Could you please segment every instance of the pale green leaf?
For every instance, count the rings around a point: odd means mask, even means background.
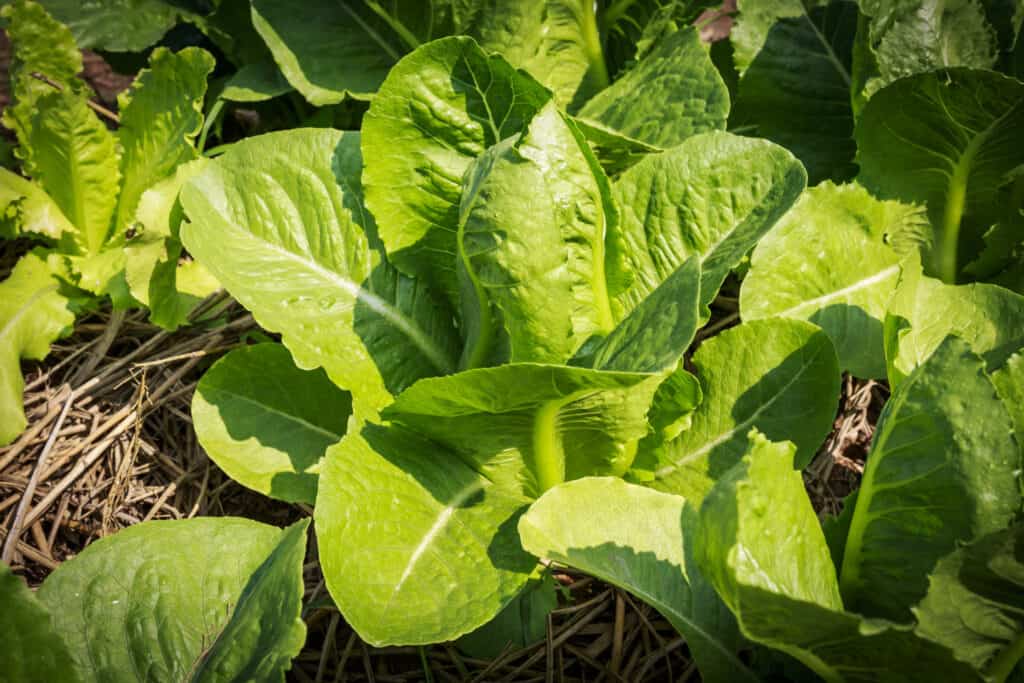
[[[116,139],[81,97],[66,92],[55,92],[39,99],[26,145],[30,152],[27,171],[45,190],[77,230],[81,249],[90,254],[98,253],[106,241],[119,191],[118,151]]]
[[[807,180],[801,164],[785,149],[765,141],[717,132],[696,136],[662,154],[649,155],[618,178],[612,190],[620,213],[620,231],[625,239],[624,254],[628,269],[635,276],[631,285],[615,301],[617,317],[629,312],[692,255],[700,256],[702,272],[701,299],[703,305],[710,304],[727,275],[797,199]]]
[[[136,234],[125,242],[125,277],[132,296],[150,309],[150,321],[170,331],[186,323],[190,312],[201,300],[219,287],[219,283],[199,264],[193,261],[179,263],[183,248],[179,240],[179,227],[184,215],[177,197],[185,182],[201,173],[208,161],[202,158],[180,165],[174,175],[159,182],[145,191],[140,198],[134,220],[130,227]]]
[[[550,102],[531,122],[522,136],[509,138],[488,150],[466,171],[456,236],[458,274],[463,290],[462,318],[466,323],[467,343],[461,366],[471,368],[506,360],[502,350],[512,362],[565,362],[593,334],[608,334],[614,324],[606,268],[606,235],[614,230],[616,215],[610,201],[608,183],[578,131]]]
[[[986,673],[993,681],[1004,681],[1024,655],[1024,524],[1018,522],[1006,529],[983,537],[943,558],[929,577],[929,588],[926,597],[913,611],[918,623],[917,632],[924,637],[949,647],[959,659]]]
[[[1022,506],[1017,480],[1022,458],[1012,435],[1012,421],[985,372],[984,362],[959,339],[949,338],[899,386],[885,406],[872,443],[845,546],[841,577],[842,592],[848,606],[863,614],[909,622],[911,606],[926,594],[927,575],[941,557],[953,550],[957,543],[1002,529]]]
[[[119,52],[135,52],[142,51],[159,41],[167,31],[177,23],[180,16],[191,16],[177,6],[173,0],[41,0],[42,4],[59,20],[70,28],[79,46],[89,48]]]
[[[151,54],[149,68],[139,73],[131,90],[119,95],[121,115],[118,138],[124,151],[121,160],[122,190],[113,229],[114,236],[120,236],[132,221],[143,193],[158,182],[173,175],[178,166],[199,157],[193,143],[203,123],[202,107],[207,77],[216,63],[211,55],[200,48],[186,48],[175,54],[164,48],[159,48]]]
[[[661,377],[650,374],[600,371],[554,365],[512,364],[422,380],[405,391],[381,414],[384,418],[407,426],[452,450],[479,472],[501,486],[532,498],[561,481],[590,475],[621,474],[631,465],[637,442],[647,432],[646,414]]]
[[[740,309],[744,320],[784,317],[808,320],[820,326],[834,343],[842,369],[862,378],[885,378],[883,328],[887,307],[899,280],[902,257],[888,243],[893,234],[911,229],[927,220],[918,207],[876,200],[858,186],[825,184],[809,190],[789,213],[760,241],[751,258],[751,267],[741,286]],[[903,268],[918,268],[917,262],[909,258]]]
[[[260,344],[234,350],[214,364],[202,377],[193,396],[191,413],[198,440],[211,459],[232,478],[249,488],[281,500],[314,504],[320,463],[327,449],[342,439],[351,409],[351,396],[331,383],[322,370],[308,371],[296,368],[286,348],[276,344]]]
[[[803,321],[775,318],[748,322],[724,332],[702,343],[692,358],[705,398],[693,413],[691,426],[674,440],[638,455],[636,468],[653,473],[652,487],[679,494],[696,503],[701,501],[714,483],[741,458],[747,447],[747,435],[753,427],[773,438],[790,440],[796,444],[796,467],[801,468],[808,464],[830,430],[837,406],[840,388],[840,373],[834,348],[822,329]]]
[[[21,683],[50,683],[54,681],[78,683],[81,679],[63,639],[54,629],[49,611],[40,604],[21,578],[13,574],[5,564],[0,563],[0,602],[4,607],[0,614],[0,639],[5,644],[0,650],[0,667],[4,680]]]
[[[497,142],[523,131],[534,115],[550,98],[550,93],[524,73],[516,70],[500,56],[487,54],[470,38],[446,38],[425,45],[404,58],[391,70],[363,120],[363,152],[366,162],[364,177],[366,204],[380,227],[380,235],[392,262],[402,271],[417,276],[448,297],[453,306],[458,302],[457,253],[456,236],[463,176],[473,160]]]
[[[749,134],[769,139],[791,150],[805,165],[812,185],[828,178],[842,180],[855,175],[853,128],[850,88],[851,55],[858,15],[856,3],[843,0],[835,0],[826,6],[804,10],[800,3],[762,2],[760,6],[777,6],[780,11],[794,3],[798,14],[780,20],[771,26],[760,49],[744,71],[732,116],[740,125],[749,126]],[[744,27],[747,14],[743,13],[738,26]],[[740,6],[745,9],[747,5],[756,3],[745,2]]]
[[[518,522],[524,547],[534,554],[576,568],[623,588],[654,607],[683,635],[705,680],[758,681],[736,655],[741,643],[734,620],[696,566],[691,547],[696,530],[684,498],[654,491],[611,478],[586,478],[553,488],[542,496]]]
[[[14,154],[25,161],[29,160],[30,149],[26,149],[31,136],[32,120],[38,109],[40,98],[54,93],[53,87],[33,77],[31,73],[40,73],[63,87],[76,92],[83,90],[83,83],[76,78],[83,68],[82,57],[68,28],[52,18],[41,5],[28,0],[16,0],[3,7],[0,13],[7,22],[5,29],[13,49],[13,58],[9,67],[11,102],[3,110],[3,125],[15,132],[21,145]]]
[[[611,85],[589,100],[577,113],[581,119],[594,121],[637,140],[663,148],[674,146],[699,133],[725,128],[729,107],[729,96],[726,86],[699,39],[696,29],[686,28],[662,40],[641,60]]]
[[[916,270],[908,269],[903,272],[900,283],[890,303],[884,326],[887,369],[889,382],[895,387],[918,366],[922,364],[948,335],[955,335],[966,341],[976,353],[984,358],[990,372],[999,369],[1012,354],[1024,346],[1024,296],[993,284],[946,285],[937,280],[923,276]]]
[[[957,68],[903,78],[875,94],[862,111],[856,130],[861,183],[879,197],[926,205],[935,236],[925,253],[926,272],[951,284],[957,280],[962,267],[974,259],[983,247],[983,235],[1002,217],[1005,207],[999,196],[1007,173],[1024,162],[1021,132],[1024,127],[1024,84],[994,72]]]
[[[292,91],[292,87],[272,61],[267,60],[242,66],[235,74],[230,77],[219,95],[220,98],[228,101],[252,103],[265,101]]]
[[[385,427],[369,424],[330,449],[323,464],[315,510],[321,562],[328,589],[345,618],[365,641],[376,645],[433,643],[453,639],[478,628],[499,613],[524,587],[537,561],[520,547],[516,525],[529,500],[504,489],[466,465],[454,452],[398,426]]]
[[[302,575],[307,521],[299,522],[285,530],[239,518],[228,517],[146,522],[96,541],[49,576],[36,595],[53,616],[54,629],[64,636],[84,680],[111,683],[145,680],[190,681],[207,683],[246,680],[284,681],[284,672],[305,641],[305,626],[300,617],[303,589]]]
[[[842,610],[835,573],[818,520],[805,491],[802,476],[792,469],[793,445],[772,443],[754,433],[747,456],[714,487],[700,511],[700,530],[695,536],[695,554],[702,570],[735,614],[744,635],[754,642],[777,649],[799,660],[829,683],[930,683],[936,680],[980,683],[981,679],[970,667],[957,662],[948,650],[918,637],[908,628],[880,620],[870,620]]]
[[[13,229],[10,234],[4,234],[8,239],[21,234],[42,236],[58,242],[62,237],[73,243],[76,230],[53,200],[39,185],[8,170],[0,168],[0,213],[4,222],[9,221]]]
[[[181,200],[190,221],[180,228],[184,246],[269,330],[279,333],[301,369],[323,368],[335,383],[354,392],[354,403],[373,412],[390,402],[392,396],[422,377],[452,371],[460,349],[450,310],[420,282],[396,273],[372,247],[369,236],[375,232],[371,216],[361,206],[359,135],[324,129],[302,129],[259,136],[236,144],[182,189]]]
[[[21,372],[20,359],[41,360],[49,353],[50,345],[75,322],[67,299],[58,292],[59,282],[52,274],[41,253],[32,252],[22,257],[9,277],[0,284],[0,392],[0,445],[9,444],[25,429],[26,421],[22,401],[24,382]]]

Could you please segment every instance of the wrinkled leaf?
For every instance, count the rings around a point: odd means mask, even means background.
[[[595,121],[613,130],[645,143],[664,148],[675,146],[692,136],[703,132],[724,129],[729,109],[728,90],[700,41],[696,29],[688,28],[660,41],[646,56],[611,85],[589,100],[577,114],[582,119]]]
[[[741,288],[740,307],[744,321],[772,317],[788,317],[808,320],[820,326],[834,343],[842,369],[862,378],[883,378],[885,374],[883,328],[887,307],[898,282],[901,269],[901,255],[887,243],[891,235],[911,229],[927,220],[920,209],[896,202],[875,200],[859,186],[825,184],[809,190],[794,208],[760,241],[751,259],[751,267]],[[909,260],[905,267],[916,268],[917,264]]]
[[[473,160],[489,147],[510,136],[522,132],[532,117],[551,97],[541,85],[497,55],[489,56],[470,38],[446,38],[423,46],[401,60],[389,73],[364,118],[362,126],[366,204],[380,227],[380,235],[392,262],[404,272],[418,276],[435,289],[446,294],[453,306],[458,302],[456,229],[458,225],[462,177]],[[396,187],[396,177],[404,180]]]
[[[662,154],[650,155],[621,175],[612,188],[620,215],[620,230],[625,240],[624,253],[628,270],[634,274],[633,282],[616,300],[617,313],[620,317],[631,310],[692,255],[700,255],[702,268],[701,301],[705,306],[712,301],[729,272],[791,206],[805,187],[806,176],[801,164],[784,149],[768,142],[717,132],[694,137]]]
[[[244,680],[281,680],[305,641],[305,626],[300,617],[303,588],[302,577],[307,521],[298,522],[284,531],[246,519],[226,517],[144,522],[97,541],[52,573],[37,593],[40,602],[51,611],[55,630],[63,635],[85,680],[109,682],[138,681],[141,672],[153,680],[183,680],[213,682]]]
[[[927,576],[938,560],[954,549],[957,543],[1002,529],[1021,506],[1021,496],[1016,479],[1021,466],[1020,450],[1012,437],[1012,421],[985,372],[984,362],[959,339],[949,338],[899,386],[883,409],[867,461],[845,547],[840,583],[847,605],[860,613],[906,622],[911,618],[910,607],[926,594]]]
[[[1024,349],[1021,349],[1007,360],[1003,366],[991,374],[991,379],[1008,412],[1014,421],[1014,429],[1019,444],[1024,448]]]
[[[211,367],[200,380],[193,398],[191,412],[197,438],[210,458],[231,477],[249,488],[281,500],[314,504],[320,463],[327,449],[342,439],[351,409],[351,396],[331,383],[322,370],[308,371],[296,368],[286,348],[276,344],[260,344],[234,350]]]
[[[99,1],[67,0],[40,0],[55,18],[68,26],[80,47],[121,52],[138,52],[158,42],[168,30],[176,24],[181,16],[190,14],[178,8],[173,0],[103,0]]]
[[[540,498],[520,520],[519,527],[524,547],[538,555],[579,569],[627,590],[657,609],[686,639],[703,677],[708,680],[758,681],[736,655],[741,644],[734,620],[696,566],[690,547],[696,528],[685,508],[687,500],[610,478],[586,478],[553,488]]]
[[[677,438],[638,455],[636,467],[641,480],[653,476],[652,487],[679,494],[698,504],[715,482],[739,460],[747,448],[747,434],[753,427],[773,438],[791,440],[797,445],[795,467],[806,467],[831,428],[840,390],[840,374],[834,348],[822,329],[803,321],[775,318],[745,323],[704,341],[692,358],[705,398],[693,413],[691,426]]]
[[[22,234],[41,236],[57,241],[64,237],[69,241],[74,239],[76,230],[50,196],[37,184],[6,169],[0,169],[0,225],[10,226],[9,230],[3,233],[3,237],[10,239]]]

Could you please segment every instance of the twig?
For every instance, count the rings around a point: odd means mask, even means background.
[[[5,563],[9,564],[14,553],[20,536],[26,513],[31,503],[33,495],[41,477],[45,464],[54,445],[61,428],[75,397],[72,393],[66,400],[62,410],[37,461],[30,478],[24,490],[4,545],[0,558]]]
[[[116,124],[120,126],[120,117],[116,114],[105,107],[87,98],[85,103],[96,112],[102,116],[107,118]],[[59,92],[63,91],[63,86],[43,74],[39,72],[30,72],[30,76],[50,86]]]

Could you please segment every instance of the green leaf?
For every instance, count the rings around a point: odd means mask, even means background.
[[[949,647],[959,659],[986,673],[993,681],[1004,681],[1024,654],[1024,529],[1024,524],[1017,522],[1006,529],[985,536],[966,546],[958,548],[940,561],[930,576],[928,594],[913,611],[918,623],[917,631],[921,636]]]
[[[544,639],[547,632],[548,616],[558,605],[557,599],[559,587],[550,574],[545,573],[538,579],[531,579],[520,593],[493,619],[476,630],[458,639],[458,647],[475,658],[495,659],[508,649],[517,649],[529,646]]]
[[[0,214],[4,223],[9,223],[13,228],[10,233],[4,233],[5,237],[12,238],[22,234],[40,236],[56,241],[63,237],[72,242],[76,237],[76,230],[53,200],[38,184],[0,167]]]
[[[1024,162],[1024,150],[1020,132],[1024,126],[1024,84],[993,72],[957,68],[903,78],[875,94],[862,111],[856,131],[860,169],[859,180],[877,196],[926,205],[934,232],[934,243],[926,251],[926,272],[951,284],[957,281],[961,268],[981,252],[984,234],[1001,218],[1005,207],[998,199],[1005,174]]]
[[[717,483],[700,510],[700,530],[695,536],[695,552],[699,566],[735,614],[744,637],[794,657],[830,683],[847,681],[928,683],[932,681],[981,681],[973,669],[956,661],[946,649],[917,637],[911,629],[880,620],[869,620],[842,610],[834,569],[818,520],[806,494],[800,473],[792,470],[793,445],[771,443],[755,432],[746,457]]]
[[[737,70],[743,74],[763,48],[773,27],[778,22],[788,18],[798,18],[804,16],[806,11],[804,3],[799,0],[777,0],[770,3],[757,0],[738,0],[737,5],[739,12],[729,36],[734,48],[734,58]],[[807,3],[810,8],[822,4],[819,0]]]
[[[143,193],[158,182],[173,175],[178,166],[199,157],[193,143],[203,123],[202,108],[207,78],[216,63],[210,54],[200,48],[186,48],[175,54],[164,48],[159,48],[151,54],[149,68],[140,72],[131,90],[118,96],[121,116],[118,138],[124,151],[121,160],[122,190],[113,229],[115,236],[120,236],[132,221]]]
[[[573,361],[596,369],[629,372],[660,372],[674,369],[694,338],[700,319],[700,285],[701,275],[699,258],[694,255],[667,278],[607,335],[590,348],[582,359],[577,358]]]
[[[740,123],[754,126],[749,134],[767,138],[791,150],[805,165],[812,185],[826,179],[844,180],[855,175],[853,128],[853,115],[850,98],[851,55],[858,15],[856,2],[836,0],[826,6],[805,10],[801,6],[797,16],[782,19],[771,27],[760,50],[746,69],[739,85],[739,97],[731,116]],[[746,15],[741,13],[741,26]]]
[[[288,502],[315,502],[320,463],[327,449],[342,438],[351,409],[351,396],[331,383],[322,370],[308,371],[296,368],[286,348],[276,344],[261,344],[234,350],[211,367],[199,381],[192,403],[192,416],[197,438],[211,459],[232,478],[251,489]]]
[[[611,177],[618,175],[631,167],[649,154],[661,151],[660,149],[624,135],[595,121],[591,121],[580,119],[573,119],[576,125],[586,138],[589,145],[606,173]]]
[[[1007,410],[1014,421],[1014,429],[1018,442],[1024,448],[1024,349],[1021,349],[1007,360],[1005,364],[990,375],[992,381]]]
[[[27,170],[36,179],[78,231],[80,248],[90,254],[99,252],[106,240],[119,191],[118,151],[116,138],[88,107],[84,99],[70,93],[54,92],[37,100],[38,111],[33,119],[27,144],[30,152]]]
[[[649,374],[607,372],[554,365],[512,364],[422,380],[405,391],[381,416],[413,429],[452,450],[491,481],[532,498],[563,480],[598,474],[621,475],[632,462],[638,440],[647,432],[646,414],[661,377]]]
[[[392,396],[422,377],[449,372],[454,368],[460,345],[450,311],[419,281],[400,275],[372,248],[373,220],[361,204],[359,134],[322,129],[302,129],[249,138],[235,145],[183,188],[181,201],[191,222],[182,226],[181,237],[188,250],[270,331],[279,332],[300,369],[323,367],[333,382],[354,392],[354,404],[375,411],[390,402]]]
[[[503,361],[505,353],[512,362],[565,362],[593,334],[608,334],[614,324],[606,268],[605,236],[615,230],[616,216],[606,179],[578,130],[550,103],[538,113],[521,136],[509,138],[486,151],[466,172],[456,239],[458,274],[464,291],[462,318],[466,323],[467,343],[461,366],[471,368]]]
[[[840,374],[834,347],[820,328],[803,321],[774,318],[748,322],[724,332],[702,343],[693,357],[704,399],[693,413],[691,426],[676,439],[638,455],[636,469],[653,473],[652,487],[679,494],[696,503],[702,500],[715,482],[740,459],[747,447],[747,434],[753,427],[776,439],[788,439],[796,443],[796,467],[801,468],[808,464],[830,430],[837,406],[840,388]]]
[[[433,643],[453,639],[478,628],[499,613],[524,587],[537,561],[521,548],[515,524],[529,502],[468,467],[455,453],[400,426],[385,427],[369,424],[329,449],[323,465],[315,510],[321,561],[327,587],[347,620],[363,639],[375,645]]]
[[[846,604],[860,613],[903,621],[911,619],[910,607],[925,595],[927,575],[941,557],[954,549],[957,543],[1004,528],[1022,504],[1017,479],[1021,465],[1020,452],[1012,437],[1012,421],[985,372],[984,362],[959,339],[949,338],[899,386],[883,409],[870,451],[845,546],[841,583]]]
[[[125,239],[125,276],[132,295],[138,302],[149,307],[151,322],[171,331],[187,323],[189,314],[196,305],[219,287],[219,283],[199,264],[193,261],[179,263],[183,251],[179,236],[179,226],[184,217],[178,198],[181,188],[187,181],[201,173],[208,161],[202,158],[180,165],[174,175],[159,182],[144,192],[140,198],[134,221],[130,228],[136,231],[135,237]]]
[[[0,284],[0,377],[2,381],[2,393],[0,397],[0,445],[8,445],[25,429],[26,421],[22,401],[24,382],[20,367],[20,359],[41,360],[49,353],[50,345],[74,323],[74,315],[71,311],[68,300],[58,292],[59,284],[40,252],[30,252],[19,260],[10,276]]]
[[[83,3],[79,0],[39,0],[55,17],[69,27],[80,47],[121,52],[139,52],[159,41],[167,31],[177,23],[180,17],[190,17],[190,14],[178,8],[172,0],[104,0],[100,2]]]
[[[907,269],[903,272],[900,283],[890,303],[884,326],[884,334],[888,376],[891,386],[896,387],[917,367],[924,362],[948,335],[955,335],[966,341],[976,353],[984,358],[990,372],[999,369],[1012,354],[1024,346],[1024,296],[995,285],[979,283],[966,285],[944,285],[940,281],[920,275],[919,271]]]
[[[734,620],[696,566],[691,550],[695,530],[692,511],[687,512],[685,498],[648,489],[611,478],[586,478],[558,486],[545,493],[518,522],[524,547],[538,556],[574,567],[629,591],[658,610],[685,638],[705,680],[758,681],[736,654],[741,645]]]
[[[627,268],[635,276],[631,286],[615,299],[616,315],[622,318],[692,255],[700,255],[702,272],[701,301],[705,305],[711,302],[728,274],[795,201],[805,186],[806,176],[801,164],[782,148],[768,142],[717,132],[696,136],[664,153],[648,156],[624,173],[612,187],[620,215],[620,229],[625,241],[623,250]]]
[[[141,679],[213,682],[243,680],[281,680],[305,641],[305,626],[300,617],[303,590],[302,575],[307,521],[299,522],[284,530],[237,517],[144,522],[94,542],[75,558],[62,564],[44,583],[36,595],[51,612],[55,629],[65,636],[73,658],[86,679],[112,683]]]
[[[700,41],[696,29],[686,28],[662,40],[641,60],[611,85],[589,100],[577,113],[581,119],[594,121],[637,140],[663,148],[674,146],[699,133],[725,128],[729,107],[728,91],[718,72]]]
[[[460,299],[456,266],[458,262],[456,238],[462,178],[472,161],[492,145],[521,131],[550,98],[550,93],[524,73],[516,70],[499,55],[488,55],[470,38],[444,38],[423,46],[401,60],[389,73],[363,120],[363,155],[367,161],[364,176],[367,206],[380,227],[380,235],[392,262],[403,272],[423,278],[428,285],[445,294],[454,307]]]
[[[27,161],[30,151],[27,147],[31,136],[32,122],[39,108],[39,99],[54,93],[53,87],[31,76],[32,73],[40,73],[63,87],[76,92],[83,90],[83,84],[76,78],[83,68],[82,57],[68,28],[52,18],[38,3],[25,0],[15,0],[0,10],[0,16],[7,20],[5,28],[13,49],[13,58],[9,67],[11,103],[3,110],[2,124],[15,132],[22,146],[16,149],[16,156]]]
[[[861,0],[860,7],[866,18],[866,38],[871,51],[873,72],[864,85],[865,94],[869,96],[898,79],[948,67],[993,68],[997,54],[996,34],[986,20],[984,5],[991,3],[974,0],[903,0],[897,3],[886,0]]]
[[[862,378],[885,378],[883,327],[887,307],[898,282],[901,269],[901,255],[889,245],[891,235],[914,229],[926,221],[920,208],[872,198],[865,190],[854,184],[837,186],[827,183],[807,191],[795,207],[760,242],[752,255],[751,267],[742,285],[739,304],[744,320],[785,317],[808,320],[820,326],[834,343],[842,369]],[[915,261],[910,260],[903,267],[918,268]]]
[[[49,611],[37,601],[22,579],[12,573],[5,564],[0,563],[0,601],[5,606],[0,615],[0,638],[5,643],[0,652],[0,667],[6,680],[24,683],[47,683],[54,681],[77,683],[82,679],[73,662],[63,639],[54,629]]]
[[[294,90],[274,63],[268,60],[245,65],[229,78],[219,96],[223,100],[249,103],[266,101]]]

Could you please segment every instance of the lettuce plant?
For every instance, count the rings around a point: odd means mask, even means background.
[[[5,608],[0,615],[0,629],[5,645],[0,654],[5,679],[17,681],[113,682],[147,680],[232,681],[242,680],[281,681],[305,640],[305,625],[300,619],[307,520],[283,530],[241,518],[198,518],[186,520],[144,522],[97,541],[52,573],[34,595],[5,565],[0,565],[0,594]]]
[[[337,411],[324,434],[324,404],[263,399],[242,372],[221,371],[200,383],[193,408],[207,452],[243,482],[272,495],[315,502],[322,565],[328,587],[349,623],[374,643],[429,643],[465,634],[489,621],[521,593],[536,571],[537,559],[521,548],[515,522],[536,497],[562,482],[592,475],[628,476],[669,486],[669,474],[685,473],[697,488],[743,450],[735,446],[750,427],[805,433],[806,460],[828,429],[838,392],[838,365],[828,337],[808,322],[778,320],[745,326],[692,376],[680,364],[727,274],[792,204],[804,186],[803,168],[781,147],[693,125],[702,119],[682,111],[665,125],[689,136],[673,148],[604,169],[580,122],[560,110],[551,91],[468,37],[450,37],[422,45],[397,63],[380,86],[359,133],[298,129],[238,142],[185,185],[181,199],[189,219],[180,232],[187,247],[291,354],[261,351],[261,373],[322,402],[331,393],[321,380],[297,368],[318,368],[351,396],[353,413],[344,439],[325,449],[347,411]],[[714,67],[686,29],[651,50],[695,73]],[[714,374],[730,353],[761,334],[775,338],[722,378]],[[780,408],[801,399],[801,389],[817,397],[794,426]],[[713,78],[695,93],[714,112],[723,93]],[[624,75],[611,89],[631,78],[661,84],[666,74],[652,68]],[[292,441],[273,435],[282,415],[303,438]],[[737,399],[746,411],[728,419],[719,407]],[[283,482],[304,477],[310,486],[286,491]],[[246,350],[222,362],[243,369]],[[725,126],[722,115],[703,125]],[[321,462],[308,455],[327,450]]]

